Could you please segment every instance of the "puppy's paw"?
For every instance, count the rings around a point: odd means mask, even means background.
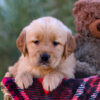
[[[63,78],[61,74],[60,74],[53,73],[49,74],[44,77],[43,84],[43,88],[48,91],[52,91],[57,88],[60,83],[61,82]]]
[[[12,77],[11,73],[9,72],[7,72],[4,77]]]
[[[32,85],[33,81],[33,78],[31,74],[29,73],[26,73],[16,76],[15,81],[19,88],[24,89],[25,89]]]

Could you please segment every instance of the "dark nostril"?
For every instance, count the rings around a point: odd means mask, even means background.
[[[48,60],[50,57],[50,55],[46,53],[44,53],[39,56],[41,56],[41,60],[44,61],[48,61]]]
[[[100,23],[98,23],[97,28],[98,31],[100,31]]]

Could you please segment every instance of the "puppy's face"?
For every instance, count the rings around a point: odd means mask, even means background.
[[[71,31],[64,25],[61,22],[54,18],[50,17],[43,17],[45,18],[41,18],[34,21],[28,26],[25,28],[24,28],[17,41],[17,45],[19,49],[24,55],[25,56],[27,56],[32,66],[39,66],[43,68],[52,67],[52,68],[56,68],[59,64],[61,62],[62,58],[64,58],[66,59],[73,51],[75,47],[75,43],[73,38],[71,34]]]

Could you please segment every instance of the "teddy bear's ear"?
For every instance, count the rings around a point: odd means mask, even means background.
[[[90,33],[91,33],[93,37],[98,38],[100,38],[100,20],[98,18],[96,21],[92,22],[89,26]]]
[[[73,53],[76,47],[76,43],[74,37],[73,38],[72,33],[68,33],[67,35],[67,39],[64,49],[64,58],[66,58],[71,54]]]
[[[24,54],[24,56],[28,53],[26,45],[26,28],[24,28],[17,39],[16,43],[18,48],[20,51],[20,52]]]

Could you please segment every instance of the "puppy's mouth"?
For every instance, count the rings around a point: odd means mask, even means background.
[[[50,62],[48,60],[47,62],[43,61],[40,60],[38,64],[41,66],[46,67],[50,66]]]

